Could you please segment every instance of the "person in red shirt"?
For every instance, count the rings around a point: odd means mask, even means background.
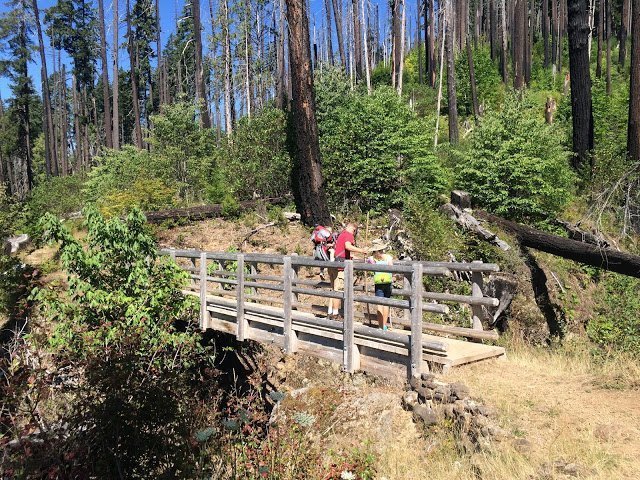
[[[339,262],[352,259],[352,252],[364,254],[370,253],[365,249],[356,247],[355,242],[355,238],[357,234],[357,225],[353,223],[348,223],[344,230],[341,232],[336,241],[335,250],[335,260]],[[344,270],[341,268],[333,268],[329,270],[330,280],[334,291],[344,291]],[[330,299],[328,310],[328,316],[338,316],[341,308],[341,299]]]

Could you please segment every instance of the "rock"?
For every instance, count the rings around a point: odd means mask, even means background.
[[[462,209],[471,208],[471,195],[467,192],[459,190],[453,190],[451,193],[451,203],[457,206]]]
[[[578,475],[578,471],[579,469],[577,465],[573,463],[569,463],[564,466],[560,471],[562,473],[573,477],[577,477]]]
[[[447,403],[451,402],[451,391],[449,385],[443,386],[437,386],[433,394],[433,398],[443,403]]]
[[[473,413],[477,413],[479,405],[474,401],[472,400],[465,400],[465,410],[468,412]]]
[[[410,390],[405,392],[402,398],[402,403],[404,408],[408,410],[411,410],[418,402],[418,393]]]
[[[454,409],[452,404],[447,404],[442,406],[442,411],[445,417],[446,418],[451,419],[455,418],[455,416]]]
[[[421,387],[417,387],[415,390],[418,394],[421,400],[423,401],[428,400],[432,400],[434,397],[434,393],[432,389]]]
[[[463,415],[465,411],[465,407],[464,402],[458,400],[454,402],[453,407],[453,411],[458,415]]]
[[[431,373],[422,373],[421,375],[421,379],[424,381],[431,381],[435,380],[435,375]]]
[[[455,382],[450,385],[450,389],[452,394],[453,395],[460,400],[463,400],[469,397],[469,390],[466,385],[465,385],[460,382]]]
[[[532,445],[531,444],[527,439],[523,438],[517,438],[513,443],[514,446],[516,450],[517,450],[521,453],[529,453],[531,450]],[[491,428],[490,430],[489,428],[490,432],[491,434]]]
[[[410,381],[409,379],[409,384],[411,387],[411,388],[415,389],[421,386],[423,386],[419,377],[411,377]]]
[[[11,255],[17,253],[21,250],[25,249],[30,243],[30,237],[26,234],[22,234],[16,236],[5,239],[3,248],[5,255]]]
[[[493,407],[485,405],[478,405],[477,408],[477,413],[484,416],[494,418],[496,415],[496,411]]]
[[[299,213],[293,212],[283,212],[283,216],[290,222],[299,221],[301,220],[301,216]]]
[[[413,418],[414,422],[419,423],[423,423],[425,427],[436,425],[438,422],[438,417],[436,413],[434,413],[432,409],[425,405],[418,404],[414,406],[413,413]]]

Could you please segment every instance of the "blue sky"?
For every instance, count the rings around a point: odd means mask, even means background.
[[[163,47],[171,32],[175,30],[176,15],[180,15],[184,4],[184,0],[160,0],[160,11]],[[318,30],[324,23],[324,17],[323,8],[325,0],[309,0],[311,13],[311,32],[313,32],[313,23],[315,19]],[[108,61],[111,61],[112,14],[113,0],[105,0],[104,4],[108,43]],[[28,66],[36,90],[40,92],[40,66],[39,55],[36,49],[33,54],[34,61]],[[201,0],[203,28],[205,33],[210,31],[209,0]],[[416,5],[415,0],[411,2],[407,1],[407,27],[414,31]],[[372,5],[379,5],[381,29],[383,28],[388,2],[387,0],[366,0]],[[124,17],[126,5],[125,0],[120,0],[119,6],[120,26],[120,37],[122,43],[126,28]],[[5,100],[11,95],[8,79],[0,77],[0,93]],[[57,0],[38,0],[40,11],[41,23],[44,16],[44,10],[55,4]],[[120,49],[119,64],[124,68],[128,68],[128,57],[125,49]],[[47,37],[44,39],[48,65],[48,74],[52,73],[52,67],[50,63],[51,51]],[[3,2],[0,6],[0,15],[10,9]],[[217,11],[218,0],[214,0],[214,7]],[[334,50],[337,50],[337,41],[333,41]],[[348,0],[342,0],[344,10]],[[4,52],[0,52],[0,57],[4,57]],[[34,42],[38,41],[34,34]],[[97,68],[101,68],[99,60]],[[111,66],[109,72],[111,79]],[[132,6],[135,0],[131,0]],[[333,29],[335,38],[335,26]],[[95,2],[97,9],[97,0]]]

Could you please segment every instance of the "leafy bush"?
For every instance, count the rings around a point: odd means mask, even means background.
[[[149,141],[153,147],[152,154],[163,168],[157,175],[168,183],[177,181],[179,189],[180,197],[187,200],[202,199],[204,193],[211,182],[220,179],[215,173],[216,167],[212,153],[215,147],[213,130],[200,128],[196,115],[196,106],[188,103],[179,103],[163,106],[162,114],[151,116],[153,127]]]
[[[489,113],[472,135],[469,149],[460,148],[454,156],[458,159],[459,168],[456,183],[471,193],[475,202],[499,215],[515,220],[539,222],[552,217],[565,205],[570,196],[575,178],[568,164],[569,153],[562,144],[556,129],[543,123],[539,118],[535,109],[512,95],[505,103],[502,111]]]
[[[231,138],[221,146],[217,153],[220,165],[223,170],[226,184],[230,186],[231,191],[240,199],[250,199],[257,195],[261,197],[277,197],[290,193],[291,189],[290,184],[291,161],[286,146],[287,137],[286,126],[286,118],[283,111],[269,106],[256,115],[250,118],[244,117],[240,120]]]
[[[393,205],[400,205],[406,191],[417,185],[426,197],[430,197],[447,187],[447,174],[431,151],[430,128],[414,114],[406,103],[391,88],[379,87],[370,95],[354,92],[343,96],[339,104],[333,105],[335,97],[323,91],[325,84],[321,82],[317,87],[321,92],[318,96],[320,144],[323,161],[323,170],[329,202],[336,208],[358,207],[364,210],[383,211]],[[323,101],[330,101],[331,107],[324,106]],[[415,175],[419,170],[420,176]]]
[[[501,101],[504,94],[504,90],[500,75],[497,67],[491,58],[488,45],[473,50],[474,70],[479,104],[489,108],[497,106]],[[456,89],[459,113],[465,115],[471,115],[473,112],[469,72],[469,68],[466,50],[464,50],[456,57]]]
[[[26,221],[25,227],[30,234],[37,237],[37,225],[41,217],[47,212],[57,215],[67,214],[80,211],[84,204],[82,192],[84,179],[78,175],[61,177],[51,177],[36,186],[31,192],[29,196],[25,207]]]
[[[155,242],[145,229],[145,217],[138,211],[131,212],[124,223],[117,218],[107,221],[94,210],[87,210],[85,215],[88,232],[85,246],[72,237],[56,217],[47,214],[42,222],[48,239],[59,243],[62,263],[69,276],[67,290],[62,293],[40,290],[36,296],[41,302],[41,314],[47,322],[55,325],[50,341],[58,363],[80,366],[84,372],[84,379],[74,398],[74,416],[68,420],[74,455],[98,477],[148,478],[152,476],[183,477],[194,465],[194,447],[189,440],[195,426],[196,374],[201,352],[197,333],[192,329],[197,309],[180,291],[187,277],[174,262],[158,258]]]
[[[108,194],[102,199],[97,204],[103,214],[107,216],[119,215],[130,211],[136,207],[145,211],[152,211],[170,207],[174,205],[176,198],[176,194],[175,190],[167,186],[162,180],[156,179],[144,179],[142,178],[135,181],[131,188],[121,191],[114,191]]]
[[[609,273],[604,278],[604,294],[602,298],[602,303],[597,306],[594,319],[590,321],[587,327],[587,333],[592,340],[604,348],[630,353],[635,356],[640,356],[640,299],[638,295],[640,288],[640,279]]]

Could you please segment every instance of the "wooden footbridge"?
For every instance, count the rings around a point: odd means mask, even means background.
[[[340,363],[347,372],[363,370],[387,376],[409,375],[416,376],[428,371],[431,365],[439,365],[445,372],[451,367],[506,355],[503,348],[479,343],[484,340],[497,340],[497,332],[484,330],[482,322],[487,307],[498,307],[499,300],[483,296],[483,275],[500,270],[497,265],[479,262],[467,263],[445,262],[413,262],[397,261],[392,266],[374,265],[356,261],[348,261],[338,264],[344,268],[345,287],[343,292],[332,291],[328,282],[317,280],[318,269],[336,268],[337,263],[316,261],[308,257],[259,254],[223,253],[168,249],[162,251],[190,273],[192,284],[184,293],[200,296],[200,329],[212,329],[235,335],[240,342],[246,339],[279,345],[287,353],[301,352]],[[464,271],[472,282],[472,295],[463,295],[424,291],[423,276],[457,276]],[[423,321],[424,312],[443,315],[449,311],[447,304],[439,302],[467,304],[471,306],[470,327],[458,327]],[[374,271],[389,272],[402,279],[402,288],[393,288],[393,298],[373,297],[373,286],[357,280],[358,275],[366,275]],[[388,332],[372,326],[377,305],[389,307],[394,328]],[[341,299],[343,304],[343,320],[327,318],[327,306],[317,304],[317,299]],[[454,339],[449,336],[466,338],[471,341]]]

